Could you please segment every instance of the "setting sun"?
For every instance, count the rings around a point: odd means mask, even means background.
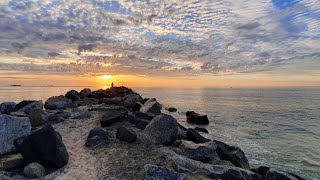
[[[101,78],[105,79],[109,79],[113,76],[109,75],[102,75]]]

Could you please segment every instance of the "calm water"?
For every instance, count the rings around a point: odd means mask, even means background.
[[[210,132],[211,138],[218,139],[234,145],[240,146],[246,153],[250,161],[251,165],[266,165],[288,170],[313,179],[320,179],[320,89],[311,88],[309,89],[234,89],[190,88],[186,89],[180,88],[142,88],[134,89],[144,97],[156,97],[162,104],[174,106],[182,113],[188,110],[193,110],[203,114],[207,114],[211,122],[207,128]],[[31,99],[44,100],[51,96],[56,95],[65,94],[68,90],[73,89],[79,90],[84,88],[78,87],[74,88],[66,87],[0,87],[0,101],[20,101],[24,99]],[[185,116],[178,113],[172,113],[180,122],[185,123]]]

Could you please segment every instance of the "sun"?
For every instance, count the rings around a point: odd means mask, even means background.
[[[109,75],[102,75],[101,78],[105,79],[109,79],[113,76]]]

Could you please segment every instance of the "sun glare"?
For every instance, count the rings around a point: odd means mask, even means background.
[[[111,75],[102,75],[101,78],[106,79],[108,79],[112,77]]]

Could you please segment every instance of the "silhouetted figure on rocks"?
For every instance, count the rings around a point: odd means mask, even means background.
[[[114,83],[112,81],[111,88],[115,87],[114,86]]]

